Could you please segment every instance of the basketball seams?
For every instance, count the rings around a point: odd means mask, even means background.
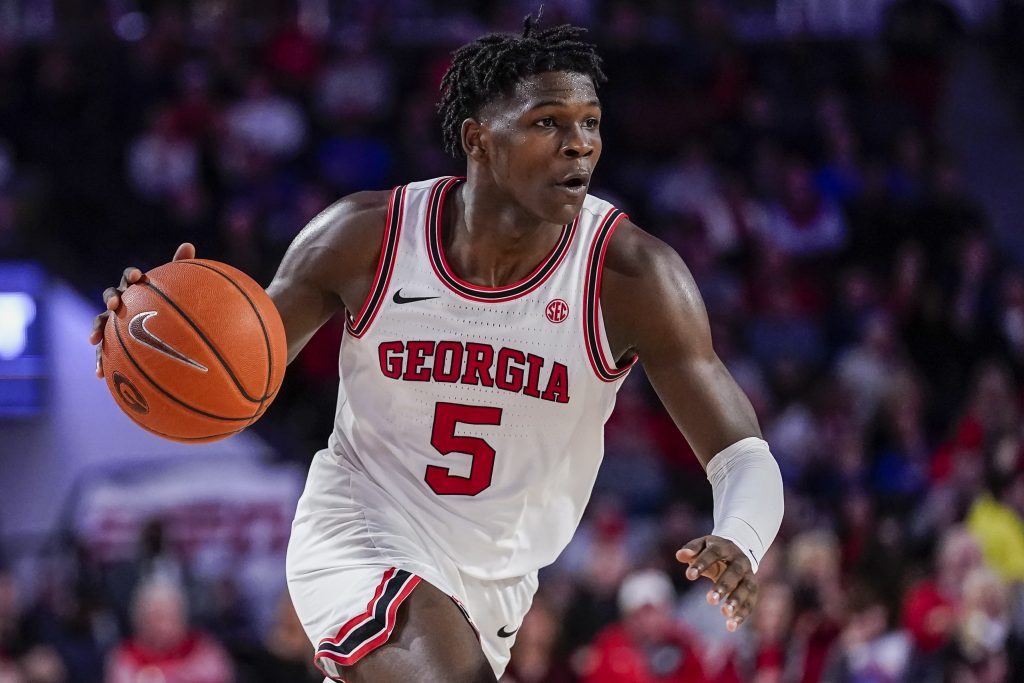
[[[207,412],[183,402],[154,381],[152,377],[145,371],[134,357],[125,343],[120,330],[119,322],[116,317],[112,317],[114,333],[127,359],[150,385],[167,398],[190,411],[211,419],[227,422],[240,422],[244,421],[248,423],[252,420],[252,416],[238,417],[226,417]]]
[[[259,407],[250,420],[249,425],[262,415],[264,405],[270,397],[268,392],[273,376],[274,367],[273,362],[273,353],[265,323],[259,309],[245,290],[227,274],[215,267],[193,260],[183,260],[182,263],[208,269],[220,275],[238,290],[250,305],[259,323],[264,340],[267,356],[267,373],[263,395],[258,399]],[[211,342],[210,346],[224,366],[241,392],[248,398],[250,398],[237,380],[230,368],[217,352]],[[254,403],[257,400],[251,399]]]
[[[126,411],[123,411],[134,423],[149,432],[161,437],[177,441],[185,441],[195,443],[214,441],[236,434],[246,428],[244,427],[232,431],[195,437],[183,436],[167,434],[141,422]]]
[[[184,322],[188,324],[215,356],[245,400],[251,403],[259,403],[260,399],[251,396],[241,384],[228,364],[216,346],[185,312],[165,293],[158,287],[148,281],[137,283],[152,290],[176,311]]]

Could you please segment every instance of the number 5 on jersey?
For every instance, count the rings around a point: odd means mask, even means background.
[[[460,495],[475,496],[490,486],[493,474],[495,451],[485,440],[477,437],[454,435],[458,423],[481,425],[501,425],[502,408],[438,402],[436,405],[430,444],[442,455],[453,453],[464,453],[472,456],[469,477],[452,475],[449,468],[435,465],[427,465],[424,480],[437,495]]]

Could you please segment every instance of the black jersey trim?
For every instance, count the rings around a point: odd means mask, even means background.
[[[599,331],[601,323],[599,302],[604,261],[608,245],[615,230],[626,214],[612,207],[607,213],[597,231],[589,252],[585,280],[585,292],[583,321],[585,346],[592,367],[599,378],[606,382],[613,382],[625,375],[637,360],[635,355],[625,367],[617,367],[605,357]]]
[[[579,215],[569,224],[564,225],[559,239],[555,246],[534,270],[522,280],[509,285],[495,288],[478,286],[461,279],[450,269],[443,252],[441,233],[444,199],[449,190],[464,182],[465,178],[449,177],[441,180],[431,188],[426,219],[426,243],[431,265],[438,278],[450,289],[464,298],[482,302],[503,302],[524,296],[542,285],[559,266],[567,254],[578,227]]]
[[[393,191],[389,200],[387,219],[378,266],[370,293],[358,314],[353,318],[350,314],[346,316],[346,326],[349,333],[358,339],[364,335],[379,311],[391,280],[399,241],[406,191],[406,186],[398,186]]]

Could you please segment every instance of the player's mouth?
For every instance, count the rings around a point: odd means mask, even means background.
[[[554,184],[557,188],[566,193],[573,196],[582,196],[586,194],[589,184],[590,177],[589,173],[581,172],[577,172],[565,176]]]

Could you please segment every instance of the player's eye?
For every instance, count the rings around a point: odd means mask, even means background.
[[[556,123],[553,117],[546,117],[537,121],[537,125],[543,127],[555,127]]]
[[[594,129],[598,128],[600,123],[599,119],[594,117],[590,117],[584,121],[584,128]]]

